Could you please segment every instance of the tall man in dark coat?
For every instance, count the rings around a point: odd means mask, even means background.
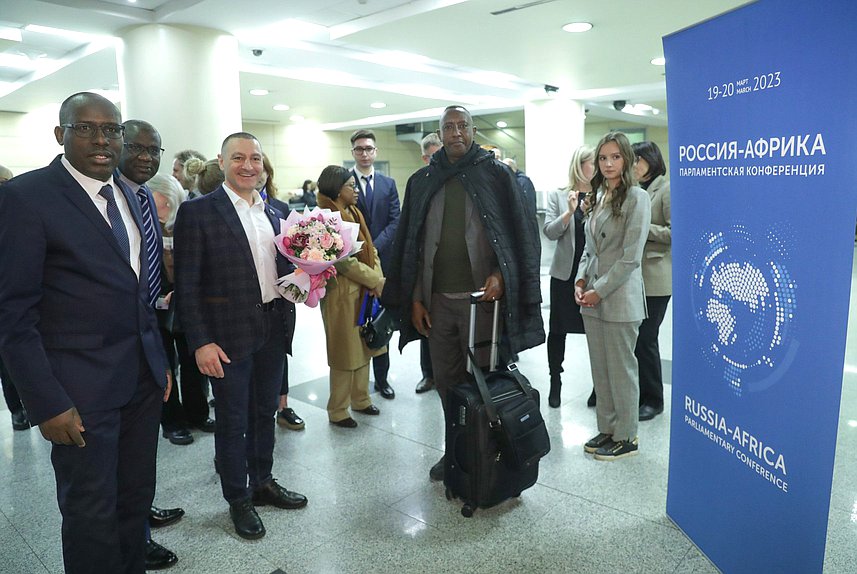
[[[17,177],[0,188],[0,268],[13,271],[0,275],[0,352],[15,381],[30,418],[53,445],[51,457],[56,476],[59,508],[62,514],[63,552],[66,573],[110,572],[143,573],[145,527],[154,493],[156,453],[161,403],[168,392],[167,363],[151,302],[140,203],[116,183],[112,174],[119,161],[123,132],[119,111],[109,100],[92,93],[77,93],[63,102],[54,136],[65,152],[47,167]]]
[[[382,269],[385,273],[389,265],[393,239],[397,230],[400,213],[399,197],[395,180],[375,170],[374,165],[378,152],[374,132],[367,130],[357,130],[351,135],[352,152],[355,162],[353,173],[358,186],[358,208],[364,216],[374,244],[378,252]],[[372,362],[374,378],[374,387],[384,399],[395,399],[395,392],[387,379],[390,366],[389,352],[373,357]]]
[[[478,290],[484,291],[481,301],[500,300],[504,327],[505,356],[541,344],[545,338],[540,307],[540,242],[535,219],[530,217],[512,173],[490,153],[473,142],[475,131],[470,113],[461,106],[450,106],[444,111],[440,122],[443,147],[433,155],[430,164],[414,173],[408,182],[384,297],[389,306],[400,308],[401,320],[400,349],[420,335],[428,336],[435,382],[445,407],[447,389],[465,378],[469,325],[469,293]],[[491,311],[484,308],[477,315],[477,331],[483,335],[490,333]],[[444,476],[442,459],[430,471],[431,479],[440,480]]]
[[[223,495],[230,506],[230,515],[238,535],[249,540],[263,537],[267,531],[253,506],[272,505],[281,508],[299,508],[307,505],[307,499],[278,485],[272,476],[275,413],[278,405],[286,352],[290,352],[295,322],[295,306],[281,297],[273,283],[291,270],[287,261],[276,250],[273,239],[280,231],[281,213],[264,202],[255,188],[263,168],[261,147],[255,136],[241,131],[224,139],[218,159],[226,179],[218,190],[181,205],[175,224],[175,293],[179,317],[201,373],[209,376],[216,401],[215,445]]]

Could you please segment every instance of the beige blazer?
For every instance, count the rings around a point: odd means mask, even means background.
[[[375,256],[375,267],[371,268],[354,257],[345,258],[335,265],[337,276],[328,280],[325,297],[321,301],[321,311],[325,332],[328,364],[331,368],[339,370],[355,370],[369,363],[371,357],[385,353],[387,346],[375,351],[368,349],[360,335],[359,328],[356,324],[364,288],[373,289],[379,285],[383,277],[380,261],[376,251]]]
[[[598,208],[588,219],[585,227],[586,243],[576,279],[585,281],[585,290],[594,289],[602,300],[594,307],[582,307],[580,313],[613,322],[630,322],[643,320],[647,315],[641,268],[644,247],[648,236],[651,216],[651,202],[646,192],[642,188],[635,186],[629,189],[620,217],[614,217],[610,204]],[[604,188],[598,190],[597,201],[601,198]]]
[[[657,176],[649,186],[647,191],[651,200],[651,221],[642,264],[643,279],[647,296],[669,296],[672,292],[671,286],[672,274],[671,239],[671,210],[670,185],[665,176]]]

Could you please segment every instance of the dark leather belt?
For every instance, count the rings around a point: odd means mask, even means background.
[[[284,309],[285,305],[285,300],[281,298],[277,298],[265,303],[257,304],[257,308],[258,308],[263,312],[267,312],[275,310],[280,310]]]

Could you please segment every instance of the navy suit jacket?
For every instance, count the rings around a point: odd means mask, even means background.
[[[392,251],[392,244],[398,226],[400,214],[400,203],[395,180],[380,173],[376,170],[373,177],[373,197],[371,209],[367,208],[362,191],[359,195],[357,207],[364,216],[375,246],[381,259],[382,271],[387,269]],[[355,167],[352,171],[356,180],[360,180],[361,175]],[[363,189],[364,181],[358,181],[358,185]]]
[[[174,231],[174,257],[176,306],[180,321],[192,351],[210,343],[217,343],[231,360],[243,359],[260,349],[266,340],[261,293],[250,246],[235,208],[222,186],[213,192],[182,204],[177,215]],[[290,354],[295,322],[294,304],[285,301],[286,349]],[[266,203],[265,212],[276,234],[280,234],[280,220],[283,214]],[[293,266],[277,252],[277,276],[286,275],[294,270]]]
[[[19,176],[0,187],[0,267],[6,271],[0,277],[0,353],[11,374],[32,422],[38,424],[75,406],[80,413],[115,409],[127,403],[134,395],[144,360],[157,383],[165,388],[167,366],[154,311],[148,302],[146,256],[141,257],[140,280],[134,273],[117,244],[110,227],[86,193],[62,164],[59,155],[49,166]],[[121,187],[142,237],[142,218],[139,201]]]

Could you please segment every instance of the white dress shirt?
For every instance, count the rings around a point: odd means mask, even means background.
[[[134,220],[124,194],[112,177],[106,181],[101,181],[88,177],[73,167],[63,154],[61,161],[63,165],[72,176],[81,186],[93,202],[109,227],[110,223],[107,213],[107,200],[99,194],[104,185],[109,184],[113,189],[115,199],[129,238],[130,250],[129,264],[139,280],[141,265],[141,256],[145,257],[145,254],[141,254],[141,234]]]
[[[262,301],[266,303],[280,297],[275,287],[275,283],[278,277],[276,265],[276,248],[274,244],[274,229],[265,212],[267,206],[262,200],[258,192],[254,191],[252,195],[252,205],[242,198],[224,183],[223,186],[239,217],[251,250],[262,297]]]

